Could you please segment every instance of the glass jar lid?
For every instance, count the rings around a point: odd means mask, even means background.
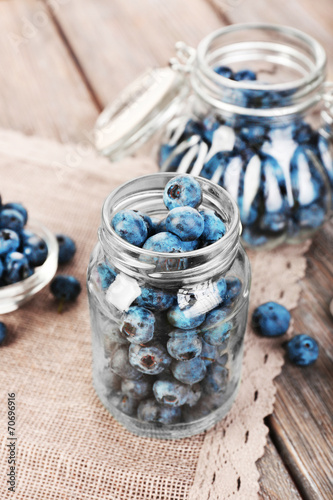
[[[95,145],[98,152],[114,160],[118,160],[127,155],[132,153],[144,143],[161,127],[174,116],[184,98],[189,93],[189,86],[184,72],[176,70],[170,67],[164,67],[155,69],[149,69],[124,90],[117,99],[108,105],[100,115],[97,120],[94,131]]]

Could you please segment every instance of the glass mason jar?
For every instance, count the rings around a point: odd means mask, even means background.
[[[111,227],[111,220],[114,214],[123,209],[139,210],[151,217],[164,218],[167,212],[163,202],[164,187],[174,174],[160,173],[134,179],[112,192],[106,200],[103,208],[101,225],[98,232],[99,241],[92,253],[87,280],[91,319],[93,355],[93,379],[96,392],[104,405],[116,419],[131,431],[141,436],[163,438],[181,438],[202,432],[224,417],[229,410],[236,396],[240,381],[244,336],[247,318],[250,282],[250,268],[248,259],[240,241],[240,223],[237,205],[226,191],[204,179],[198,179],[203,190],[203,201],[201,207],[215,210],[222,217],[227,229],[225,236],[210,246],[184,253],[158,253],[134,246],[121,239]]]
[[[333,182],[332,142],[333,86],[325,81],[326,71],[326,54],[321,45],[311,37],[295,29],[265,24],[248,24],[226,27],[203,38],[196,51],[182,43],[177,43],[178,57],[171,60],[171,69],[156,70],[138,82],[114,104],[103,112],[96,125],[96,145],[98,150],[116,160],[129,153],[153,155],[161,170],[187,172],[209,179],[225,188],[237,202],[243,227],[242,240],[247,247],[274,247],[284,242],[297,242],[312,235],[327,219],[331,210]]]

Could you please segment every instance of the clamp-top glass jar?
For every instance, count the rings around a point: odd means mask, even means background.
[[[249,299],[250,271],[249,261],[240,243],[240,223],[237,205],[226,191],[207,180],[198,178],[203,192],[202,208],[212,209],[220,215],[226,227],[226,234],[215,243],[200,249],[184,253],[160,253],[133,246],[118,236],[111,226],[111,218],[122,209],[138,210],[152,217],[164,218],[166,214],[163,198],[164,187],[174,174],[166,173],[141,177],[126,183],[109,195],[104,205],[98,243],[92,254],[87,279],[93,339],[93,376],[96,392],[107,409],[132,432],[144,436],[164,438],[179,438],[199,433],[212,426],[228,412],[236,396],[240,380],[244,337]],[[146,324],[145,335],[141,334]]]
[[[273,247],[283,242],[297,242],[312,235],[326,220],[331,210],[333,179],[332,146],[333,86],[325,82],[326,68],[326,55],[321,45],[312,38],[295,29],[265,24],[234,25],[217,31],[202,40],[196,51],[181,43],[177,44],[178,58],[171,60],[168,85],[158,72],[152,79],[161,93],[158,99],[147,84],[140,87],[140,98],[133,101],[133,92],[104,112],[97,123],[97,148],[115,160],[145,143],[145,149],[139,153],[148,152],[147,140],[153,138],[153,149],[149,149],[157,160],[162,171],[174,171],[187,172],[207,178],[226,188],[238,203],[243,229],[242,237],[245,244],[252,247]],[[131,117],[135,115],[135,132],[119,127],[119,113],[124,118],[123,122],[132,123]],[[118,136],[112,135],[116,118]],[[142,119],[142,109],[149,110]]]

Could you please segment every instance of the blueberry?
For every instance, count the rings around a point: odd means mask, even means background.
[[[287,346],[287,353],[289,358],[291,362],[299,366],[307,366],[313,363],[317,360],[319,353],[319,348],[318,344],[315,339],[308,335],[304,334],[299,334],[294,337],[288,341]]]
[[[225,296],[225,298],[223,304],[226,305],[230,305],[240,294],[242,289],[242,285],[241,281],[236,277],[230,276],[226,278],[226,282],[227,290]]]
[[[0,213],[0,228],[3,229],[10,229],[16,232],[21,232],[24,226],[24,219],[20,212],[16,210],[12,209],[3,209]]]
[[[111,396],[110,400],[110,404],[117,408],[120,411],[125,414],[129,416],[133,416],[136,414],[138,403],[138,401],[130,396],[121,393],[119,394],[115,394]]]
[[[204,362],[206,367],[207,367],[213,363],[217,363],[224,367],[228,360],[228,354],[224,352],[224,347],[218,346],[214,346],[207,343],[202,339],[202,347],[201,358]]]
[[[193,317],[191,312],[191,308],[181,310],[177,304],[168,310],[167,316],[169,323],[175,327],[185,330],[190,330],[195,328],[199,326],[205,320],[206,314],[200,314]]]
[[[11,284],[19,282],[27,278],[32,275],[34,271],[30,267],[28,259],[22,253],[16,252],[12,252],[6,256],[5,263],[5,269],[3,274],[6,284]]]
[[[268,337],[274,337],[284,335],[288,330],[290,322],[290,313],[285,307],[275,302],[268,302],[261,305],[254,310],[252,317],[252,324],[256,331],[262,335]]]
[[[200,246],[200,240],[196,239],[197,240],[189,241],[182,241],[182,248],[184,252],[188,252],[193,251],[199,248]]]
[[[22,242],[23,247],[25,242],[26,241],[31,237],[35,235],[32,231],[27,229],[23,229],[20,233],[20,237]]]
[[[143,399],[149,396],[151,392],[152,388],[152,382],[149,377],[144,377],[144,375],[141,379],[137,380],[124,379],[121,383],[121,392],[135,399]]]
[[[192,359],[200,355],[202,348],[202,342],[196,334],[196,330],[192,331],[183,331],[181,330],[177,332],[173,332],[169,335],[173,338],[169,339],[167,343],[167,349],[169,353],[174,359],[182,361],[187,361]]]
[[[159,374],[163,371],[169,366],[171,361],[165,349],[161,344],[156,343],[149,346],[144,346],[132,344],[129,349],[129,360],[131,365],[143,373],[153,375]]]
[[[113,352],[111,356],[110,365],[113,372],[119,376],[123,378],[134,380],[142,378],[142,374],[131,365],[129,361],[129,351],[127,346],[123,345],[119,345]]]
[[[152,312],[145,308],[136,306],[132,306],[124,314],[121,326],[122,333],[127,337],[128,341],[134,344],[141,344],[149,342],[153,338],[154,332],[155,318]]]
[[[231,322],[226,322],[224,321],[227,315],[226,311],[222,309],[216,309],[207,314],[205,322],[201,326],[201,328],[205,342],[211,345],[216,346],[226,344],[230,336],[232,326]]]
[[[74,256],[76,252],[76,247],[75,243],[69,236],[62,234],[58,234],[57,233],[56,238],[58,242],[59,251],[58,256],[58,260],[59,264],[64,264],[69,262]]]
[[[172,209],[166,219],[166,227],[169,232],[177,235],[181,240],[186,241],[192,241],[198,239],[201,235],[204,229],[204,220],[198,211],[191,207],[183,206],[185,207],[179,207]]]
[[[105,321],[105,327],[103,332],[104,334],[104,347],[106,351],[110,351],[111,354],[115,348],[114,344],[120,344],[127,345],[128,347],[128,342],[123,333],[119,330],[118,325],[114,324],[109,321]]]
[[[202,200],[202,193],[200,185],[197,180],[193,177],[189,175],[179,175],[168,182],[165,188],[163,198],[165,206],[170,210],[178,207],[185,206],[189,206],[193,208],[197,207],[201,204]]]
[[[211,364],[207,369],[207,374],[201,385],[202,385],[203,393],[206,394],[212,394],[216,393],[225,392],[227,388],[229,373],[227,368],[218,364]]]
[[[234,74],[234,80],[237,81],[254,81],[257,79],[256,74],[256,73],[251,70],[247,69],[244,69],[239,71]]]
[[[116,233],[123,239],[132,244],[136,246],[141,247],[146,240],[148,236],[148,232],[147,225],[144,219],[136,212],[132,210],[122,210],[117,213],[113,216],[111,224]]]
[[[197,404],[202,394],[202,392],[201,387],[199,383],[193,385],[189,388],[187,397],[186,404],[191,407]]]
[[[146,225],[148,233],[148,236],[150,236],[154,234],[154,224],[151,218],[151,217],[146,214],[142,213],[142,212],[137,210],[133,210],[133,212],[134,212],[142,218]]]
[[[108,289],[110,286],[114,281],[117,275],[116,271],[109,265],[105,262],[101,263],[97,265],[97,270],[100,280],[101,284],[101,288],[104,290]]]
[[[182,242],[177,236],[171,233],[167,232],[161,232],[147,239],[143,247],[144,249],[157,252],[175,253],[179,253],[183,251]]]
[[[204,243],[208,243],[210,244],[216,242],[224,236],[226,232],[226,227],[220,215],[216,212],[212,210],[208,209],[204,209],[199,211],[204,220],[204,229],[201,235],[201,239]]]
[[[137,305],[158,311],[162,311],[166,310],[172,306],[175,300],[175,296],[173,294],[166,291],[151,287],[141,287],[141,294],[136,300]]]
[[[214,71],[221,76],[222,76],[229,79],[233,79],[234,77],[233,71],[227,66],[218,66],[214,68]]]
[[[34,235],[26,239],[25,238],[23,252],[32,267],[41,266],[45,261],[47,257],[48,253],[48,249],[45,241],[41,237]]]
[[[99,373],[97,378],[101,381],[102,385],[106,388],[108,392],[111,392],[120,391],[122,379],[116,374],[112,371],[109,365],[108,363]]]
[[[8,229],[3,229],[1,230],[0,231],[0,256],[3,256],[9,253],[14,252],[17,250],[20,245],[20,241],[19,237],[16,232],[13,231]]]
[[[3,343],[6,338],[7,334],[7,329],[6,325],[2,322],[0,322],[0,346]]]
[[[154,395],[156,399],[159,403],[164,404],[170,406],[181,406],[186,403],[189,392],[189,388],[185,385],[176,380],[171,377],[168,377],[158,380],[154,383],[153,388]]]
[[[191,385],[201,381],[205,377],[206,371],[206,366],[204,362],[200,357],[196,357],[191,360],[185,361],[174,361],[171,366],[172,373],[176,379],[186,384],[190,384]]]
[[[138,419],[142,421],[167,425],[174,424],[179,422],[181,418],[181,411],[180,407],[161,405],[153,399],[149,399],[145,401],[142,401],[139,405],[137,413]]]
[[[183,417],[185,422],[187,423],[198,420],[207,416],[211,414],[213,410],[212,409],[209,405],[208,406],[202,397],[195,405],[191,407],[187,407],[185,406],[182,411]]]
[[[67,275],[57,275],[52,281],[50,285],[50,290],[56,299],[60,300],[64,302],[75,301],[81,292],[81,286],[79,282],[75,277]]]
[[[24,224],[24,226],[27,222],[28,218],[28,214],[26,208],[20,203],[14,202],[10,202],[12,203],[7,203],[1,207],[1,210],[9,209],[13,209],[20,213],[22,215]]]

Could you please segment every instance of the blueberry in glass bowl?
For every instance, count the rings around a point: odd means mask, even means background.
[[[57,271],[58,263],[58,244],[56,238],[51,231],[37,221],[29,220],[27,228],[23,229],[19,236],[14,230],[0,229],[0,257],[1,263],[0,268],[1,276],[0,280],[1,284],[0,289],[0,314],[8,313],[17,309],[31,298],[51,281]],[[4,280],[4,274],[6,273],[5,264],[6,259],[11,260],[10,265],[10,277],[13,279]],[[37,265],[42,261],[42,265]]]

